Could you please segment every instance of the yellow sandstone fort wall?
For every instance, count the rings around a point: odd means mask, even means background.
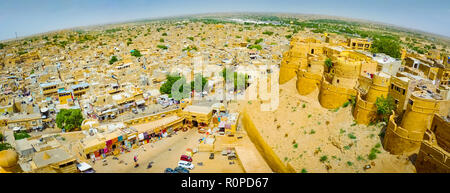
[[[289,51],[283,53],[283,57],[282,61],[280,65],[280,69],[279,84],[283,84],[287,82],[296,76],[297,69],[304,69],[308,68],[308,56],[315,56],[323,54],[323,50],[324,44],[317,40],[313,38],[299,39],[301,38],[296,36],[292,38]]]
[[[323,80],[321,86],[319,96],[319,101],[322,107],[329,109],[334,109],[341,106],[351,98],[351,96],[356,96],[357,92],[353,89],[349,89],[341,87],[339,87],[329,84],[327,81]]]
[[[416,169],[417,173],[450,173],[450,154],[448,150],[444,149],[439,146],[434,133],[429,130],[427,130],[424,136],[424,139],[421,145],[415,164]],[[449,125],[447,124],[446,130],[448,131]]]
[[[437,100],[431,99],[427,99],[415,96],[416,95],[412,94],[410,100],[412,100],[413,104],[409,102],[407,106],[407,109],[403,117],[401,125],[403,128],[407,128],[408,130],[419,131],[423,133],[431,127],[432,120],[435,112],[439,109],[439,104]]]
[[[423,137],[423,133],[415,131],[409,131],[399,126],[395,122],[395,112],[392,113],[394,114],[390,116],[388,125],[386,129],[386,133],[384,137],[383,145],[384,149],[395,155],[401,154],[405,152],[410,152],[415,151],[419,147]]]
[[[318,74],[311,73],[306,71],[307,70],[299,70],[297,73],[297,79],[296,86],[297,90],[300,95],[307,95],[317,89],[318,86],[319,88],[321,83],[322,77],[322,75]]]
[[[377,113],[377,109],[375,103],[377,98],[382,96],[385,98],[387,97],[389,90],[390,81],[389,77],[379,76],[380,75],[375,75],[370,86],[367,94],[366,95],[366,100],[362,99],[359,93],[356,101],[356,105],[353,114],[355,121],[359,124],[365,124],[367,125],[376,120]]]
[[[377,98],[382,96],[385,98],[386,98],[389,92],[390,78],[377,75],[374,75],[371,86],[370,87],[366,96],[366,100],[370,102],[375,103]]]
[[[298,70],[300,63],[300,58],[298,57],[294,57],[290,55],[290,51],[283,53],[283,58],[280,66],[279,79],[279,83],[282,84],[286,83],[287,82],[292,79],[296,75],[296,71]]]
[[[255,146],[273,171],[279,173],[296,173],[292,166],[288,165],[290,164],[285,165],[272,149],[266,142],[262,137],[259,132],[256,128],[253,122],[248,114],[246,109],[244,109],[242,120],[243,126],[252,142],[256,145]]]
[[[357,95],[355,110],[354,108],[353,115],[353,116],[355,120],[358,124],[363,124],[367,125],[376,120],[377,112],[376,114],[377,110],[375,103],[373,103],[366,101],[362,100],[360,94]]]
[[[439,109],[439,104],[437,100],[421,98],[412,94],[410,100],[410,102],[408,102],[407,109],[402,119],[401,126],[397,126],[394,120],[393,116],[391,116],[388,126],[386,130],[386,134],[384,140],[385,149],[391,153],[394,154],[411,153],[409,152],[417,151],[422,141],[424,134],[427,129],[430,129],[434,113]]]

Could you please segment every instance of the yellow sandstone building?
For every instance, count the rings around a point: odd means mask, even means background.
[[[420,148],[417,159],[415,163],[416,169],[418,173],[450,173],[450,126],[449,117],[445,117],[435,114],[433,118],[431,129],[426,131],[425,135]]]
[[[376,120],[377,116],[377,108],[375,104],[377,98],[382,97],[387,98],[389,91],[390,80],[390,76],[384,73],[380,72],[373,76],[372,82],[366,95],[362,96],[359,92],[356,99],[356,105],[353,111],[353,115],[355,120],[358,124],[368,124],[372,123]]]
[[[413,152],[418,150],[423,139],[424,134],[426,130],[431,128],[431,123],[435,112],[439,111],[439,101],[431,97],[426,93],[419,91],[417,91],[413,93],[408,101],[407,108],[401,120],[401,124],[397,125],[398,116],[397,118],[394,112],[390,117],[383,143],[386,150],[393,154],[400,154]]]

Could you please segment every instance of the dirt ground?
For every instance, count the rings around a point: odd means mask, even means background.
[[[351,104],[347,107],[342,107],[336,112],[321,107],[317,97],[319,92],[318,89],[308,96],[302,96],[297,93],[296,88],[296,78],[283,85],[280,85],[280,102],[278,108],[274,111],[268,112],[260,110],[260,102],[256,101],[240,101],[237,108],[241,109],[246,108],[256,127],[268,143],[271,146],[282,161],[288,162],[295,168],[297,172],[313,172],[317,173],[334,172],[347,172],[351,173],[368,172],[377,172],[406,173],[415,172],[415,168],[406,156],[391,155],[383,149],[379,135],[382,126],[368,126],[355,124],[351,112]],[[362,169],[369,165],[371,169]],[[370,151],[374,152],[369,158]]]

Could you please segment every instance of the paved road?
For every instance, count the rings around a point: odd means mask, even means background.
[[[101,161],[97,161],[93,166],[96,171],[100,173],[103,172],[116,172],[139,173],[145,173],[149,172],[154,173],[159,173],[164,172],[164,169],[168,167],[176,167],[180,157],[184,153],[187,148],[194,148],[198,144],[198,140],[202,136],[192,129],[186,132],[178,132],[178,134],[169,138],[165,138],[156,142],[147,144],[135,149],[128,153],[118,156],[119,160],[113,160],[113,155],[106,158],[108,164],[107,166],[103,166]],[[133,156],[138,155],[138,162],[140,166],[138,168],[134,168]],[[147,169],[147,164],[153,160],[152,168]],[[124,161],[124,163],[119,164],[120,159]]]

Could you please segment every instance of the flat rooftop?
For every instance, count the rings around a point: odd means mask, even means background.
[[[210,114],[208,113],[212,112],[212,108],[209,106],[192,105],[188,106],[183,109],[183,111],[196,113],[205,114]]]
[[[58,149],[53,149],[41,152],[35,153],[33,157],[33,160],[36,165],[38,168],[46,166],[52,164],[60,162],[74,158],[64,150],[60,148],[56,148]]]
[[[137,133],[143,133],[147,131],[152,131],[157,128],[164,126],[180,119],[181,119],[181,117],[175,115],[167,117],[157,120],[142,124],[135,125],[131,126],[139,132]]]

